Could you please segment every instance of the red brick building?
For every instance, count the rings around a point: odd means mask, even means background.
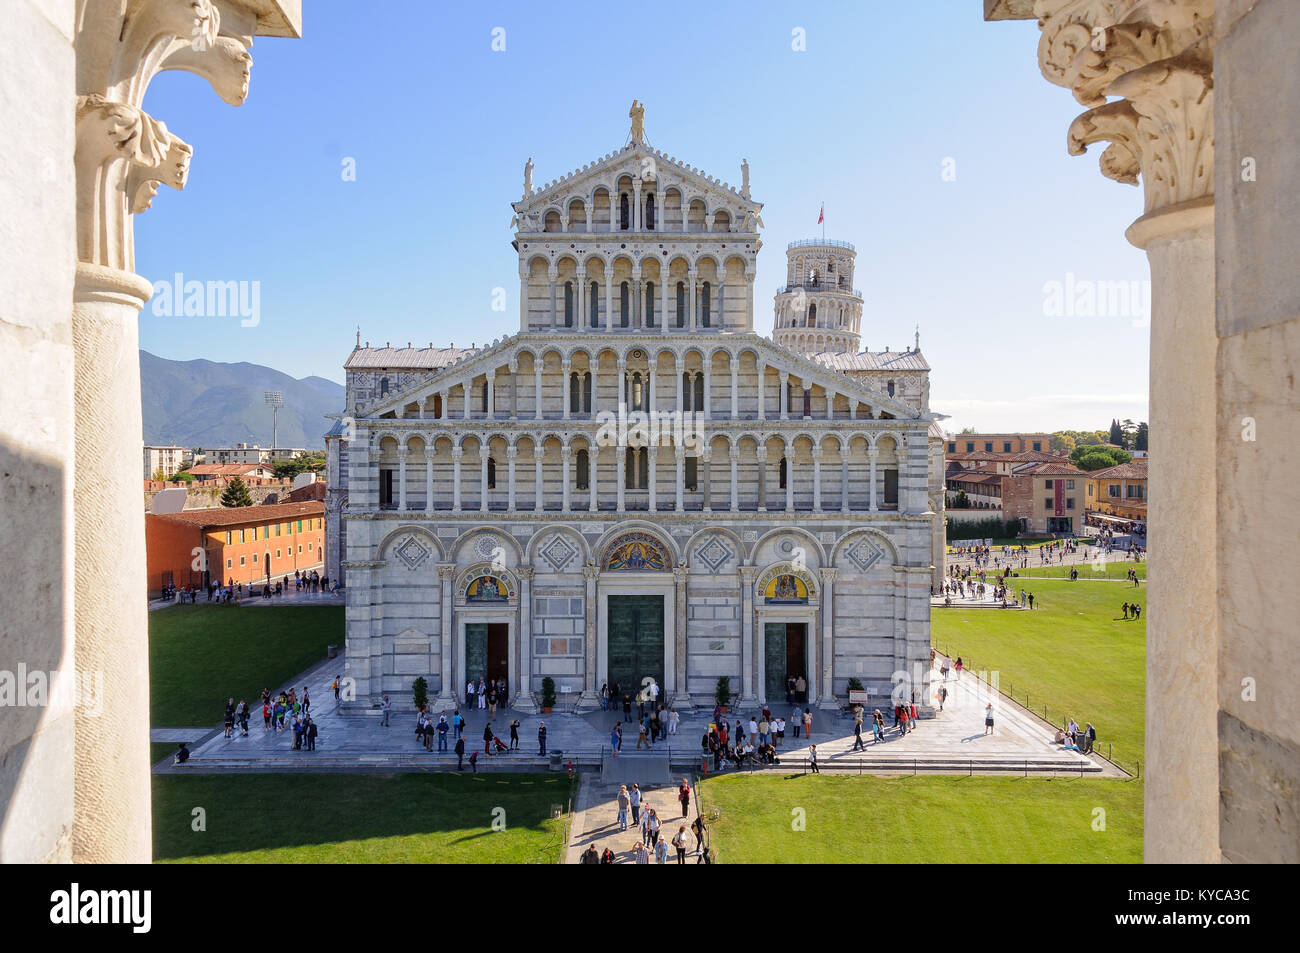
[[[186,510],[174,514],[146,514],[147,583],[150,594],[157,594],[165,586],[207,585],[208,579],[247,584],[293,578],[294,572],[324,571],[325,538],[323,502],[307,501],[257,506]]]
[[[1040,462],[1024,464],[1015,468],[1010,475],[1002,476],[1003,519],[1019,521],[1021,532],[1028,534],[1073,533],[1081,531],[1086,504],[1086,484],[1089,474],[1068,464]]]

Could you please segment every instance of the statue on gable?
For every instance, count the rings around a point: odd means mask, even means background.
[[[524,173],[524,196],[530,196],[533,192],[533,184],[532,179],[534,167],[533,157],[530,157],[526,163]]]
[[[742,182],[740,192],[741,196],[748,199],[750,196],[750,168],[747,159],[743,159],[741,164]]]
[[[629,117],[632,121],[629,137],[632,142],[637,143],[644,142],[644,120],[645,108],[635,99],[629,111]]]

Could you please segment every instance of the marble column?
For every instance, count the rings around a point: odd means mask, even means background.
[[[658,442],[652,442],[647,450],[648,466],[648,510],[653,513],[657,511],[657,458],[660,447]]]
[[[589,511],[593,513],[598,512],[598,461],[601,447],[593,443],[588,447],[589,473]]]
[[[784,421],[789,419],[790,388],[789,387],[789,374],[783,371],[779,373],[779,400],[780,414],[779,419]]]
[[[566,420],[570,419],[572,398],[571,389],[571,366],[570,361],[566,359],[561,364],[562,389],[563,387],[562,398],[563,405],[562,412],[562,419]]]
[[[833,584],[837,571],[833,568],[821,568],[819,572],[822,585],[820,616],[821,620],[821,642],[819,655],[821,682],[819,705],[823,710],[833,710],[837,707],[833,689],[834,645],[834,633]]]
[[[753,590],[758,567],[742,566],[738,569],[741,591],[741,665],[742,673],[740,693],[743,699],[751,699],[755,697],[754,675],[757,670],[756,644],[754,628],[754,613]]]
[[[840,495],[840,513],[848,513],[850,509],[849,484],[849,470],[848,463],[849,449],[848,445],[842,445],[840,451],[841,486]]]
[[[518,446],[512,445],[506,449],[508,468],[508,501],[507,508],[510,513],[516,512],[517,492],[516,469],[516,461],[518,453]]]
[[[874,447],[868,450],[869,468],[869,512],[878,512],[878,492],[877,485],[878,473],[877,469],[878,457],[878,450]]]
[[[687,694],[687,666],[688,642],[689,569],[683,565],[673,568],[674,584],[674,654],[672,672],[666,672],[666,678],[670,679],[669,684],[664,687],[667,697],[674,700],[674,705],[679,697],[687,700],[684,706],[689,711],[689,698]]]
[[[584,602],[585,616],[584,635],[584,688],[578,702],[578,710],[592,710],[599,707],[599,698],[596,682],[597,677],[598,603],[597,584],[599,577],[599,569],[592,564],[583,567],[585,597]]]
[[[485,436],[481,436],[479,444],[480,450],[480,499],[479,512],[486,513],[489,509],[489,485],[488,476],[490,452],[490,447]]]
[[[544,509],[544,493],[543,466],[545,451],[544,445],[539,443],[534,446],[535,480],[535,489],[534,512],[541,513]]]
[[[813,467],[813,512],[822,512],[821,464],[823,457],[823,449],[819,446],[815,446],[812,451]]]
[[[758,463],[758,499],[757,512],[766,512],[766,492],[767,474],[766,469],[767,449],[763,445],[755,449]]]
[[[542,356],[538,355],[534,359],[535,391],[535,400],[534,419],[539,420],[543,419],[543,376],[544,362]]]
[[[728,453],[730,472],[730,493],[729,510],[734,513],[739,511],[738,482],[738,449],[734,444],[729,446]]]
[[[512,688],[511,706],[519,711],[535,713],[538,709],[531,683],[532,665],[532,587],[535,571],[532,566],[520,566],[515,569],[520,582],[520,625],[518,642],[519,646],[519,658],[517,667],[512,664],[512,670],[515,674],[515,684]]]
[[[572,450],[570,446],[566,445],[561,448],[562,468],[562,511],[566,513],[570,512],[571,506],[571,480],[570,469]]]
[[[730,396],[731,416],[732,420],[738,419],[739,408],[738,405],[738,396],[739,388],[738,384],[739,354],[729,354],[730,370]]]
[[[398,479],[399,483],[398,494],[398,510],[403,512],[407,511],[407,461],[409,454],[409,450],[403,442],[397,451],[399,464]]]
[[[693,332],[698,328],[697,313],[697,287],[698,275],[696,269],[692,268],[688,270],[687,287],[687,291],[689,322],[689,330]]]
[[[701,409],[703,414],[702,420],[707,421],[710,419],[711,407],[711,372],[712,356],[706,353],[703,359],[703,405]]]
[[[444,563],[437,566],[440,590],[439,622],[440,626],[440,684],[438,694],[434,702],[434,708],[452,710],[458,707],[453,662],[453,589],[457,568],[454,563]]]
[[[703,511],[707,513],[712,511],[711,502],[711,450],[706,446],[699,455],[698,475],[702,489]]]
[[[764,389],[766,370],[766,365],[761,359],[756,363],[757,379],[757,419],[761,421],[766,419],[765,412]]]
[[[793,512],[794,504],[794,485],[795,481],[794,464],[794,447],[792,442],[784,448],[786,467],[785,510],[787,514]]]
[[[464,454],[463,446],[454,446],[451,452],[453,463],[453,474],[452,478],[453,494],[452,511],[458,513],[462,511],[462,462]]]
[[[674,448],[676,467],[676,495],[675,510],[680,513],[684,511],[684,479],[685,451],[684,447],[678,446]]]
[[[427,436],[424,455],[425,459],[425,511],[429,512],[435,510],[435,472],[436,452],[432,436]]]
[[[616,511],[620,513],[625,512],[625,497],[627,454],[627,447],[621,442],[615,442],[614,447],[614,453],[616,461]]]
[[[489,368],[486,374],[486,406],[485,417],[488,419],[495,419],[495,388],[496,368]]]

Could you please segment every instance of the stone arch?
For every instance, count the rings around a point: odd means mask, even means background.
[[[593,548],[598,555],[597,566],[603,571],[608,569],[611,557],[617,549],[629,542],[635,541],[656,542],[666,558],[663,571],[670,570],[680,563],[680,555],[671,539],[652,523],[637,521],[619,524],[608,531]]]
[[[701,567],[714,574],[724,571],[735,573],[746,560],[746,547],[739,535],[729,528],[722,526],[706,526],[693,534],[684,545],[683,551],[687,556],[688,563],[692,568]],[[696,553],[705,537],[714,535],[723,537],[733,545],[732,558],[720,552]]]
[[[807,542],[809,551],[817,557],[817,568],[827,565],[827,556],[822,546],[815,536],[809,531],[797,526],[781,526],[773,529],[762,535],[752,546],[750,550],[750,556],[751,560],[759,553],[764,545],[774,538],[784,535],[791,535],[799,537]]]
[[[867,559],[866,554],[854,552],[858,540],[864,538],[873,542],[892,567],[904,565],[897,545],[889,536],[873,528],[859,528],[851,531],[838,540],[832,550],[832,565],[838,568],[850,568],[859,572],[868,572],[877,565],[876,561]]]
[[[486,541],[490,539],[494,545],[500,548],[502,560],[506,565],[519,565],[522,559],[522,554],[518,541],[503,528],[490,524],[476,527],[463,534],[452,544],[451,555],[455,562],[493,562],[494,554],[490,552]]]
[[[385,535],[378,546],[376,560],[386,561],[395,545],[401,547],[407,537],[415,537],[428,550],[434,562],[441,561],[445,558],[443,546],[436,537],[425,528],[412,524],[401,524]],[[398,556],[410,568],[418,568],[429,560],[422,558],[416,559],[418,552],[405,556]]]
[[[520,589],[517,574],[490,561],[480,561],[466,567],[458,572],[453,587],[453,602],[459,606],[473,602],[467,598],[466,590],[469,585],[484,576],[490,576],[500,580],[507,585],[507,592],[501,602],[506,604],[517,605]]]
[[[578,572],[584,566],[594,560],[591,547],[582,535],[570,527],[562,525],[554,525],[534,534],[525,549],[526,561],[538,571],[567,572]],[[562,560],[562,550],[545,555],[552,546],[552,539],[557,536],[561,537],[570,543],[576,552],[576,564],[572,558],[567,561]]]
[[[764,593],[770,583],[778,576],[787,575],[794,576],[804,583],[807,590],[807,605],[817,605],[820,600],[820,582],[812,572],[794,565],[790,560],[772,562],[758,573],[754,583],[753,597],[755,605],[762,605],[764,601]]]

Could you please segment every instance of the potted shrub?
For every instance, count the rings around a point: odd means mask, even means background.
[[[718,678],[715,693],[715,701],[720,706],[722,714],[726,715],[731,696],[730,683],[730,676],[722,676]]]
[[[543,714],[550,714],[556,702],[555,687],[554,679],[547,675],[542,682],[542,698],[541,703]]]
[[[414,703],[417,710],[423,709],[428,703],[428,693],[427,695],[428,684],[425,677],[421,676],[414,679],[413,688]]]

